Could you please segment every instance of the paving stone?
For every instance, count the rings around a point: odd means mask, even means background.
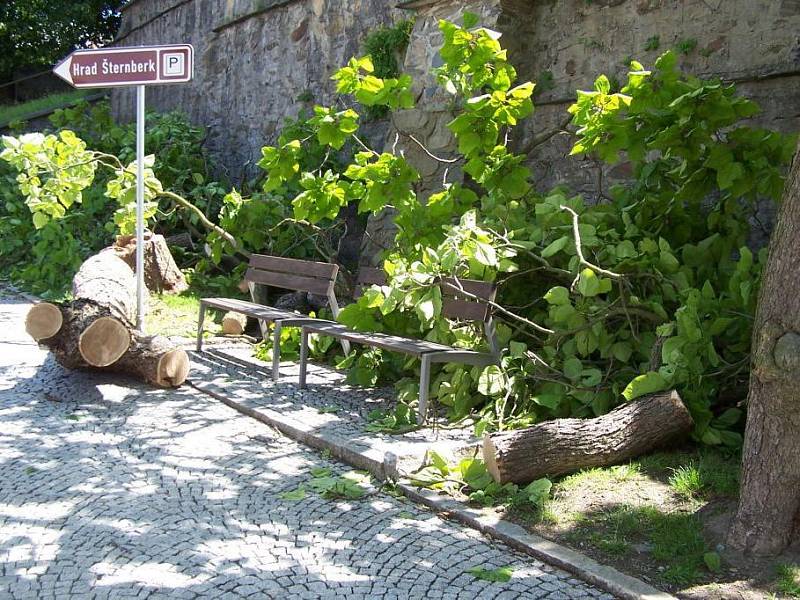
[[[607,596],[562,572],[405,501],[376,491],[365,499],[343,502],[325,500],[310,490],[299,500],[283,499],[281,494],[308,483],[313,467],[327,467],[336,475],[351,470],[281,435],[265,425],[188,386],[175,390],[158,390],[112,374],[68,372],[26,337],[22,325],[30,304],[0,292],[0,592],[0,597],[25,598],[191,599],[196,598],[405,598],[411,596],[429,599],[514,597],[543,598],[557,591],[562,597]],[[343,411],[361,412],[379,405],[340,385],[316,388],[302,394],[325,406],[343,403]],[[273,405],[290,405],[300,392],[287,383],[275,386],[264,377],[256,381],[251,371],[238,367],[251,390]],[[515,577],[508,583],[479,582],[463,571],[474,566],[511,566]],[[414,518],[398,519],[401,510]],[[234,368],[230,385],[240,376]],[[331,418],[315,410],[315,418]]]

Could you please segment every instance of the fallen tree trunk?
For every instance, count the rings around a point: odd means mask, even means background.
[[[48,348],[61,365],[70,369],[103,369],[129,373],[155,385],[166,387],[178,386],[185,380],[189,369],[188,357],[184,351],[176,348],[165,338],[145,335],[134,328],[136,312],[136,284],[134,274],[125,262],[111,249],[107,249],[85,261],[73,280],[73,301],[60,304],[44,302],[34,305],[26,317],[26,330],[41,345]]]
[[[527,483],[543,476],[555,476],[584,468],[608,466],[629,460],[654,449],[692,429],[694,422],[676,391],[651,395],[629,402],[603,416],[591,419],[555,419],[524,429],[485,434],[483,442],[483,457],[488,470],[497,483]]]

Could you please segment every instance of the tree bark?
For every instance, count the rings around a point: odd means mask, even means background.
[[[641,398],[625,404],[605,415],[591,419],[557,419],[541,423],[529,428],[484,435],[483,456],[488,471],[498,483],[527,483],[545,475],[554,476],[590,467],[608,466],[629,460],[654,449],[679,436],[690,432],[693,426],[692,418],[677,393],[672,391]]]
[[[134,328],[136,313],[136,282],[133,272],[112,248],[103,251],[85,261],[73,279],[73,301],[61,304],[43,302],[33,306],[26,317],[26,329],[33,338],[52,352],[58,363],[69,369],[102,369],[128,373],[160,387],[171,387],[181,385],[188,374],[189,362],[185,351],[176,348],[164,337],[146,336]]]
[[[772,236],[754,323],[752,361],[748,399],[748,411],[743,452],[742,484],[737,512],[728,535],[729,546],[745,553],[759,555],[777,555],[800,535],[800,398],[797,375],[800,370],[800,230],[800,145],[788,177],[782,204]]]
[[[144,278],[146,287],[152,292],[157,293],[178,294],[189,288],[183,274],[175,262],[170,251],[167,242],[163,236],[147,232],[145,236],[144,253]],[[118,236],[113,248],[119,257],[123,259],[130,268],[135,271],[136,263],[136,238],[132,236]]]

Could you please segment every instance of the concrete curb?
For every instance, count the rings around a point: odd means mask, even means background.
[[[314,448],[329,451],[331,455],[357,468],[367,471],[380,480],[397,479],[396,459],[391,455],[382,455],[377,452],[370,452],[356,447],[345,437],[317,431],[307,424],[266,408],[253,409],[235,401],[216,391],[202,387],[187,379],[186,383],[201,393],[214,397],[230,407],[242,413],[274,428],[291,438]]]
[[[457,521],[486,535],[499,540],[516,549],[573,574],[587,582],[626,600],[677,600],[674,596],[661,591],[642,581],[598,562],[564,546],[530,533],[520,526],[469,507],[455,500],[426,489],[419,489],[400,481],[396,488],[412,501],[427,506],[446,518]],[[371,453],[355,447],[347,438],[317,431],[311,426],[266,408],[252,409],[237,402],[214,390],[203,388],[188,380],[188,384],[200,392],[216,398],[228,406],[276,429],[289,437],[314,448],[330,451],[331,455],[357,468],[366,470],[380,480],[397,480],[398,475],[396,457],[390,453],[380,456],[375,452]]]

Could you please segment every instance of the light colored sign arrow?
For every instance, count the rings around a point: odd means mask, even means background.
[[[191,80],[193,73],[193,47],[187,44],[177,45],[106,48],[94,50],[78,50],[68,56],[54,68],[53,72],[76,88],[110,87],[180,83]]]

